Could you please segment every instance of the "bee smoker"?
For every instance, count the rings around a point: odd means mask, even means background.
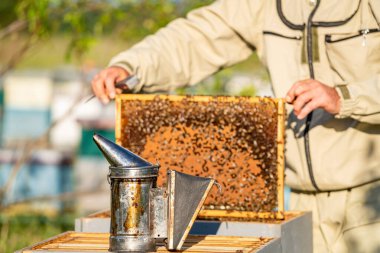
[[[168,173],[167,188],[157,188],[156,183],[159,169],[159,165],[154,165],[126,149],[99,135],[96,134],[92,137],[110,165],[108,179],[111,186],[111,220],[109,241],[110,245],[109,252],[154,252],[156,248],[156,239],[167,239],[166,247],[170,250],[180,250],[207,195],[215,181],[210,178],[197,177],[174,171]]]

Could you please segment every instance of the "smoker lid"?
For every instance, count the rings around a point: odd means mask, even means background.
[[[170,171],[168,177],[169,205],[168,234],[168,250],[180,250],[197,216],[211,188],[214,183],[214,179],[194,176],[175,171]]]
[[[133,168],[153,166],[154,165],[142,158],[128,150],[106,138],[96,133],[92,136],[94,141],[109,163],[111,167],[129,167]]]

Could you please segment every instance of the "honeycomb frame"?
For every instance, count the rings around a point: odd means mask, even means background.
[[[125,103],[130,103],[134,101],[138,104],[149,103],[156,100],[167,101],[171,103],[188,103],[188,101],[201,104],[213,102],[218,103],[238,104],[242,101],[249,104],[268,103],[274,106],[276,111],[276,118],[277,122],[275,132],[276,135],[274,139],[276,151],[276,166],[275,171],[277,175],[276,182],[276,186],[274,190],[277,198],[276,206],[270,210],[242,210],[220,206],[206,205],[199,214],[198,218],[204,219],[223,220],[246,220],[269,219],[284,219],[284,164],[285,124],[285,104],[283,99],[272,98],[246,97],[230,97],[192,96],[162,95],[130,94],[121,94],[116,96],[116,115],[115,134],[116,142],[121,145],[126,146],[124,142],[129,139],[125,131],[125,126],[127,121],[123,117]],[[136,150],[130,149],[140,155],[145,159],[150,160]],[[186,168],[180,171],[191,174]],[[134,117],[138,118],[137,111]],[[168,168],[177,170],[179,168]],[[272,191],[271,186],[268,190]]]

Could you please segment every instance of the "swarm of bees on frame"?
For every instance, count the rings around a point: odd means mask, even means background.
[[[221,186],[221,193],[215,186],[205,201],[205,209],[237,210],[258,212],[273,211],[277,208],[277,119],[278,115],[277,104],[274,100],[258,98],[254,100],[244,97],[237,97],[233,99],[225,97],[209,97],[207,101],[190,96],[177,100],[172,100],[165,96],[158,96],[150,100],[121,100],[121,140],[121,144],[151,162],[158,162],[161,166],[158,181],[160,187],[166,180],[166,173],[168,169],[180,171],[194,175],[214,178]]]

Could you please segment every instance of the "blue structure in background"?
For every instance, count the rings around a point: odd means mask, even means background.
[[[71,157],[62,155],[56,151],[48,150],[40,150],[31,160],[31,161],[23,165],[16,177],[11,189],[7,194],[5,200],[5,204],[17,202],[37,197],[52,197],[64,193],[72,191],[73,187],[72,173],[73,174]],[[6,151],[6,155],[4,151],[0,155],[1,159],[0,170],[0,187],[4,186],[10,176],[15,160],[12,156],[11,151]],[[64,207],[64,204],[58,200],[52,202],[51,207],[55,209],[60,209]]]
[[[83,127],[82,130],[82,136],[77,155],[81,158],[92,158],[97,159],[104,160],[104,158],[101,152],[94,143],[92,137],[94,133],[96,133],[114,141],[115,137],[115,130],[113,129],[109,129],[91,128],[87,128]]]
[[[19,108],[5,107],[4,112],[2,124],[3,124],[3,131],[2,135],[3,143],[11,143],[12,141],[25,140],[35,138],[42,135],[46,131],[49,126],[51,122],[51,114],[50,109],[29,109]]]
[[[4,92],[2,80],[0,77],[0,146],[2,146],[3,127],[4,117]]]
[[[60,151],[52,150],[34,150],[33,155],[21,168],[16,177],[12,183],[12,188],[6,193],[5,204],[22,201],[37,197],[49,197],[56,196],[63,193],[72,191],[73,187],[73,181],[72,158],[70,154],[65,154]],[[4,186],[10,177],[13,166],[21,154],[19,151],[4,147],[6,145],[11,147],[18,143],[37,138],[45,133],[51,123],[51,111],[49,107],[43,108],[29,108],[15,107],[4,105],[3,96],[0,95],[1,119],[0,129],[2,129],[1,133],[1,145],[3,149],[0,150],[0,187]],[[48,202],[48,207],[59,210],[64,206],[64,203],[58,200]]]
[[[285,186],[284,189],[284,208],[286,211],[290,209],[290,193],[291,191],[289,187]]]

